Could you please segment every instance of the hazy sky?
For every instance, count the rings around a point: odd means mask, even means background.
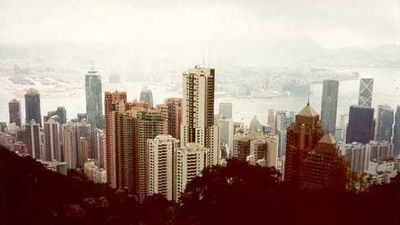
[[[332,48],[353,46],[362,47],[372,47],[382,44],[398,44],[400,26],[399,21],[399,8],[397,0],[238,0],[204,0],[200,1],[188,0],[128,0],[124,1],[84,0],[0,0],[0,42],[45,42],[49,41],[110,42],[136,42],[140,41],[178,43],[217,40],[222,42],[226,40],[232,41],[239,40],[266,41],[284,39],[311,38],[324,47]]]

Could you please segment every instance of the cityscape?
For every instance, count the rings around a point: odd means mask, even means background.
[[[144,36],[132,37],[132,44],[118,38],[116,45],[103,40],[76,44],[71,41],[48,40],[48,44],[13,40],[19,32],[5,27],[5,35],[0,37],[0,224],[80,224],[84,225],[187,224],[400,224],[400,46],[390,36],[371,45],[372,37],[363,39],[369,50],[338,46],[324,36],[319,41],[279,38],[265,47],[277,54],[263,53],[264,40],[247,43],[221,36],[215,39],[223,42],[216,48],[218,42],[204,41],[208,36],[171,41],[175,36],[162,29],[163,21],[155,27],[166,32],[166,47],[147,36],[146,29],[139,26]],[[215,3],[218,13],[238,23],[248,17],[239,12],[237,20],[227,11],[241,12],[240,3]],[[126,7],[145,7],[138,13],[145,18],[147,10],[164,13],[157,5],[124,3]],[[187,3],[195,15],[200,15],[209,3]],[[269,6],[255,1],[242,10],[257,13],[256,6]],[[27,34],[34,38],[49,32],[40,28]],[[174,1],[171,13],[186,8]],[[206,24],[213,29],[212,22],[191,20],[186,23]],[[100,3],[115,11],[120,4]],[[170,14],[166,20],[185,25]],[[54,33],[65,31],[49,25]],[[364,10],[353,5],[357,15]],[[17,5],[3,3],[10,10]],[[14,21],[13,13],[3,10]],[[301,13],[291,19],[307,17]],[[345,39],[353,46],[351,35]],[[28,6],[40,13],[40,7]],[[227,27],[227,35],[236,33]],[[326,10],[321,6],[315,6],[315,10]],[[117,34],[123,30],[109,28]],[[251,30],[249,34],[265,34]],[[371,30],[377,29],[370,20]],[[397,29],[394,37],[400,40]],[[178,29],[172,25],[170,33]]]

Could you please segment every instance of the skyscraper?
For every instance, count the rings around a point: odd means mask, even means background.
[[[149,89],[146,87],[145,87],[141,90],[140,95],[140,101],[142,101],[146,102],[149,106],[149,107],[153,107],[153,97],[151,89]]]
[[[106,134],[106,155],[107,181],[110,187],[115,188],[120,187],[121,183],[122,183],[119,178],[121,176],[121,172],[117,172],[117,166],[121,166],[117,161],[121,161],[121,152],[122,146],[119,144],[124,144],[117,141],[117,138],[122,131],[116,129],[123,124],[120,123],[124,121],[126,125],[126,119],[124,119],[122,115],[120,117],[119,114],[125,110],[126,96],[126,92],[105,92],[105,114],[106,122],[105,126]],[[132,179],[133,184],[133,175],[130,177],[126,177]],[[133,159],[133,156],[131,156],[131,164]],[[121,120],[121,122],[117,123],[117,120]],[[133,185],[132,183],[131,189],[133,189]]]
[[[148,195],[159,194],[163,195],[167,200],[172,200],[173,196],[174,169],[174,157],[173,157],[179,146],[179,141],[171,136],[169,135],[159,135],[152,139],[148,139],[149,163],[149,176]]]
[[[12,99],[9,103],[9,119],[10,123],[15,123],[17,127],[18,125],[20,128],[21,124],[21,119],[20,106],[20,102],[18,100],[14,99]]]
[[[278,142],[278,146],[279,156],[280,156],[286,153],[287,134],[287,130],[290,125],[294,122],[294,119],[293,112],[279,111],[277,111],[275,115],[275,126],[274,124],[275,131],[275,135],[278,135],[279,140]]]
[[[148,188],[148,155],[147,140],[152,139],[161,134],[166,134],[167,130],[167,123],[164,116],[160,110],[153,108],[149,109],[147,103],[137,102],[126,102],[126,93],[122,92],[105,92],[105,98],[106,120],[106,147],[107,179],[111,187],[116,188],[125,188],[138,194],[139,199],[142,201],[147,194]]]
[[[103,109],[102,104],[102,87],[100,74],[93,68],[89,70],[85,77],[85,82],[86,104],[86,108],[87,120],[89,124],[90,124],[92,128],[103,128],[103,118],[102,113]]]
[[[306,157],[306,153],[314,150],[324,133],[322,128],[319,114],[308,104],[297,114],[295,118],[295,122],[288,128],[287,133],[286,155],[285,160],[285,181],[294,185],[295,186],[300,186],[300,178],[301,172],[303,165],[303,161]]]
[[[227,119],[232,119],[232,103],[219,103],[219,116],[221,117],[225,117]]]
[[[394,111],[390,106],[386,105],[379,105],[378,108],[377,122],[376,127],[375,136],[375,140],[380,141],[386,140],[387,141],[392,141],[392,136],[394,117]]]
[[[336,124],[337,112],[338,98],[338,94],[339,82],[336,80],[324,80],[323,83],[323,89],[321,107],[321,115],[322,125],[325,132],[331,134],[331,135],[335,135]]]
[[[256,116],[253,116],[252,120],[250,122],[249,127],[249,131],[252,132],[261,133],[261,125]]]
[[[215,70],[211,68],[207,68],[196,66],[195,68],[183,73],[183,122],[181,132],[181,146],[184,146],[188,143],[197,143],[209,149],[210,165],[216,165],[218,162],[220,152],[219,141],[219,130],[217,125],[214,125],[214,101],[215,79]]]
[[[26,92],[25,97],[25,108],[26,114],[25,112],[26,119],[26,123],[30,123],[33,120],[41,126],[42,126],[41,114],[40,103],[40,96],[39,92],[35,89],[31,88]]]
[[[350,108],[348,125],[346,135],[346,143],[359,142],[365,144],[374,139],[374,109],[365,107],[357,106],[351,106]]]
[[[344,191],[346,187],[347,177],[347,168],[344,160],[342,159],[336,146],[336,143],[333,137],[329,134],[325,134],[318,142],[316,146],[312,151],[306,152],[305,157],[300,164],[300,187],[307,189],[328,189],[336,191]]]
[[[396,108],[395,119],[394,129],[393,136],[394,154],[396,156],[400,154],[400,106],[399,104]]]
[[[371,78],[362,78],[360,81],[359,97],[359,101],[358,106],[365,107],[371,107],[372,103],[373,87],[374,80]]]
[[[272,129],[273,134],[275,134],[275,113],[273,109],[268,109],[268,115],[267,122],[270,126]]]
[[[70,122],[68,123],[63,125],[63,158],[66,163],[68,168],[76,169],[78,166],[78,144],[77,146],[78,141],[77,136],[78,138],[77,131],[77,127],[75,123]]]
[[[42,137],[40,127],[40,125],[33,120],[29,123],[25,124],[25,134],[24,141],[27,147],[28,153],[32,158],[37,159],[42,159]]]
[[[60,125],[55,119],[56,118],[50,118],[44,123],[45,143],[45,155],[44,160],[49,161],[58,160],[56,161],[62,162],[62,158],[61,145],[60,147],[61,142]]]
[[[187,143],[183,148],[178,148],[174,155],[174,161],[176,162],[176,166],[174,168],[174,172],[173,195],[173,200],[178,201],[182,193],[185,191],[186,185],[196,177],[200,175],[202,171],[208,164],[207,159],[208,159],[207,155],[208,149],[201,145],[196,143]]]
[[[96,129],[91,131],[91,136],[92,134],[91,141],[92,139],[91,146],[94,156],[94,161],[97,167],[105,169],[106,167],[106,149],[105,134],[102,130],[98,129]]]
[[[234,132],[233,123],[232,119],[222,118],[221,117],[218,121],[218,125],[220,129],[220,134],[221,156],[223,158],[227,158],[232,154],[233,148],[233,138]]]
[[[168,122],[168,134],[177,139],[180,139],[180,132],[182,121],[182,99],[180,98],[167,98],[164,100],[164,104],[158,105],[157,106],[163,113]]]
[[[56,111],[52,111],[48,112],[47,116],[44,116],[44,122],[45,122],[49,119],[53,117],[61,125],[65,124],[67,120],[66,115],[66,111],[65,107],[59,106]],[[57,117],[54,117],[55,116]]]

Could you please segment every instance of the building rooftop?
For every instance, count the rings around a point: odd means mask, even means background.
[[[319,143],[330,144],[336,144],[336,141],[331,134],[325,134],[319,141]]]
[[[318,112],[308,103],[307,104],[298,114],[298,115],[308,117],[312,117],[319,116]]]

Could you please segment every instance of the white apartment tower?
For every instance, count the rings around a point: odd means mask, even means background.
[[[173,200],[178,201],[182,193],[185,191],[186,185],[196,177],[201,175],[202,170],[207,166],[207,155],[208,149],[201,145],[196,143],[189,143],[181,148],[176,150],[174,156],[174,161],[176,164],[174,167],[174,172],[173,195]]]
[[[195,68],[183,73],[183,102],[182,106],[183,110],[181,136],[181,146],[183,147],[189,143],[196,143],[209,149],[210,153],[209,164],[215,166],[218,162],[220,150],[219,139],[219,131],[218,126],[214,124],[214,101],[215,79],[215,69],[196,66]]]
[[[148,172],[149,170],[148,181],[148,194],[151,195],[155,194],[159,194],[163,195],[166,199],[171,200],[173,195],[174,165],[173,155],[177,150],[179,146],[179,141],[170,135],[159,135],[153,139],[148,139],[148,158],[149,165]]]

